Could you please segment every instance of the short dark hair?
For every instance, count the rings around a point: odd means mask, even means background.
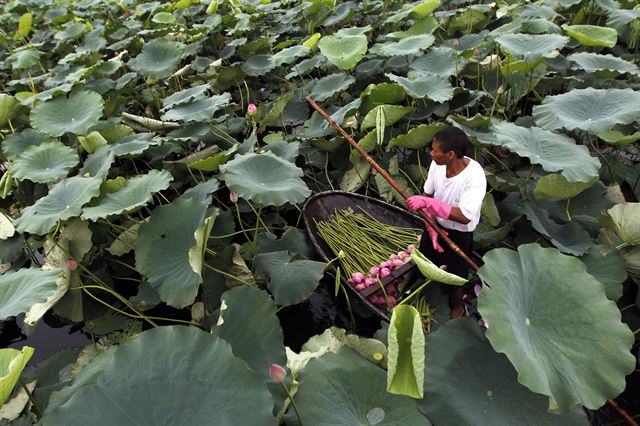
[[[471,145],[465,133],[457,127],[450,127],[438,131],[434,136],[433,141],[440,143],[440,149],[445,153],[453,150],[457,157],[457,158],[461,158],[468,153]]]

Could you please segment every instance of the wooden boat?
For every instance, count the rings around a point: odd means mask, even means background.
[[[329,220],[335,210],[351,209],[355,213],[367,213],[380,222],[398,227],[423,229],[424,225],[422,219],[406,210],[386,203],[380,200],[362,195],[343,191],[326,191],[315,194],[308,199],[303,208],[303,218],[306,231],[313,245],[322,258],[327,262],[336,257],[331,249],[317,232],[316,221],[323,220]],[[360,302],[385,321],[390,321],[390,316],[386,309],[374,305],[365,297],[369,296],[366,291],[358,292],[346,282],[347,277],[341,277],[344,285],[348,287]],[[390,278],[394,278],[407,270],[399,270]]]

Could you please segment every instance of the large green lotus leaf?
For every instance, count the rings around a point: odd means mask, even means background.
[[[34,66],[39,62],[42,52],[33,47],[28,47],[24,49],[17,51],[13,53],[8,57],[6,61],[11,64],[12,69],[16,70],[21,69],[25,69],[30,68]]]
[[[589,249],[589,251],[579,259],[585,264],[588,273],[594,277],[605,286],[607,296],[610,300],[617,301],[622,295],[623,290],[622,283],[627,279],[626,268],[626,263],[624,258],[616,249],[601,245],[596,245]]]
[[[339,68],[345,70],[353,69],[364,56],[367,51],[368,45],[366,35],[333,35],[322,37],[318,44],[320,51],[328,60]]]
[[[31,146],[35,146],[45,142],[51,142],[56,141],[56,139],[38,132],[32,129],[26,129],[21,132],[8,135],[2,142],[1,147],[3,153],[9,160],[13,160]]]
[[[593,245],[593,241],[589,235],[581,225],[574,221],[564,224],[560,224],[551,219],[549,211],[539,206],[529,203],[524,205],[523,212],[531,222],[534,229],[540,233],[550,238],[553,245],[563,252],[579,256],[585,253]]]
[[[72,148],[68,147],[60,142],[54,141],[32,146],[27,149],[15,159],[11,166],[10,170],[13,176],[21,181],[27,179],[34,182],[43,183],[53,182],[66,176],[70,169],[78,164],[79,160],[77,153]]]
[[[595,53],[585,52],[579,52],[569,56],[566,58],[574,63],[574,67],[585,70],[587,72],[592,73],[600,71],[611,71],[615,76],[626,73],[631,74],[640,75],[640,69],[637,65],[610,54],[603,55]]]
[[[505,356],[493,350],[479,326],[469,319],[462,318],[444,323],[438,330],[427,337],[425,376],[424,387],[428,395],[419,403],[424,413],[437,424],[444,424],[454,426],[472,425],[481,426],[536,426],[540,425],[573,426],[589,424],[585,413],[580,406],[563,416],[547,412],[548,399],[541,395],[532,392],[518,382],[516,372]]]
[[[56,408],[47,411],[41,420],[42,426],[57,425],[77,426],[90,424],[97,426],[135,424],[172,425],[181,424],[200,425],[209,424],[213,421],[219,426],[244,425],[265,425],[274,423],[272,412],[273,401],[262,376],[248,368],[244,361],[234,356],[228,343],[217,337],[194,327],[176,326],[164,326],[146,331],[109,352],[100,354],[81,370],[81,375],[74,382],[73,394],[64,388],[66,402],[57,401]],[[99,363],[98,368],[92,369],[94,363]],[[82,383],[76,386],[76,382],[82,379]]]
[[[464,285],[467,281],[467,279],[445,271],[417,250],[413,250],[411,254],[412,259],[416,264],[421,273],[429,280],[446,284],[458,286]]]
[[[173,93],[169,96],[163,99],[163,110],[167,110],[172,108],[175,106],[201,99],[205,96],[206,92],[210,89],[210,84],[206,83],[205,84],[195,85],[190,88],[179,91]]]
[[[266,74],[278,66],[271,60],[273,56],[265,54],[259,54],[257,55],[253,55],[247,58],[247,60],[242,64],[241,68],[243,72],[250,76],[255,77],[261,76]]]
[[[129,62],[129,66],[140,74],[147,78],[154,79],[159,79],[169,77],[173,72],[175,68],[181,60],[184,47],[181,43],[174,42],[161,38],[155,38],[144,45],[141,52]]]
[[[536,124],[546,129],[554,130],[563,128],[569,130],[582,129],[592,134],[596,134],[610,130],[617,124],[628,124],[640,119],[640,110],[637,106],[640,102],[640,93],[631,89],[599,89],[588,88],[584,89],[576,89],[564,94],[545,97],[541,105],[534,106],[533,113]]]
[[[445,47],[436,47],[431,49],[428,53],[415,59],[410,66],[411,70],[420,74],[424,74],[437,75],[445,77],[456,75],[463,69],[465,62],[462,56],[458,58],[458,52],[453,49]]]
[[[595,183],[595,179],[589,182],[568,182],[562,174],[556,173],[555,173],[541,177],[536,183],[534,194],[537,199],[548,198],[569,199],[574,197],[590,187]]]
[[[18,381],[22,372],[35,350],[33,347],[25,346],[20,350],[9,348],[4,348],[0,349],[0,406],[2,406],[11,394],[14,387]]]
[[[361,112],[368,112],[372,109],[377,106],[388,104],[395,104],[403,102],[406,97],[406,92],[401,86],[395,83],[380,83],[376,84],[369,84],[360,95],[362,102]]]
[[[11,316],[15,316],[28,311],[34,305],[38,303],[44,303],[47,299],[56,289],[56,281],[60,273],[60,269],[44,270],[37,268],[21,269],[16,272],[7,272],[0,276],[0,320],[4,320]]]
[[[295,397],[304,425],[309,426],[343,425],[412,426],[428,426],[432,424],[419,412],[416,402],[408,397],[393,395],[386,392],[386,375],[384,370],[361,357],[346,346],[335,353],[329,353],[319,358],[310,360],[300,375],[300,387]]]
[[[193,303],[202,280],[201,270],[194,270],[189,259],[189,250],[196,245],[196,238],[195,233],[204,223],[205,215],[208,203],[191,198],[177,200],[168,205],[159,206],[153,210],[148,223],[141,225],[138,232],[138,238],[134,241],[136,264],[136,269],[146,276],[150,285],[157,291],[163,301],[172,306],[182,308]]]
[[[616,30],[612,28],[590,25],[570,25],[564,24],[562,27],[568,35],[577,40],[584,46],[602,46],[611,48],[616,45],[618,34]]]
[[[170,183],[173,179],[170,173],[165,170],[160,171],[156,170],[151,170],[148,174],[140,175],[127,180],[126,184],[122,188],[115,192],[107,194],[99,200],[98,204],[92,207],[86,207],[82,214],[82,219],[95,221],[99,218],[105,218],[108,216],[125,212],[129,212],[139,207],[146,205],[152,198],[152,194],[168,188]]]
[[[81,91],[72,94],[68,97],[63,96],[59,96],[51,100],[41,103],[31,110],[30,119],[32,127],[37,130],[48,135],[56,137],[60,136],[67,132],[78,134],[85,134],[92,126],[96,125],[103,112],[104,104],[102,97],[98,93],[91,91]]]
[[[393,310],[388,332],[388,360],[387,391],[393,394],[406,395],[415,398],[423,398],[423,392],[425,353],[425,340],[420,313],[411,305],[398,305]]]
[[[478,299],[478,309],[489,325],[487,337],[496,351],[505,353],[518,372],[518,381],[533,391],[550,397],[550,407],[564,413],[577,403],[594,410],[601,407],[608,398],[613,398],[625,389],[625,376],[633,371],[636,361],[629,351],[634,341],[633,334],[621,320],[620,312],[615,303],[607,299],[603,285],[587,272],[583,263],[574,257],[563,255],[553,248],[543,248],[537,244],[520,245],[517,252],[506,249],[494,249],[483,257],[484,263],[478,273],[486,284]]]
[[[370,50],[371,53],[378,55],[387,57],[391,56],[410,55],[419,53],[421,50],[425,50],[431,46],[435,41],[435,37],[430,34],[422,34],[424,35],[419,35],[407,37],[397,42],[391,42],[376,44]]]
[[[294,227],[288,227],[281,237],[277,238],[272,232],[263,232],[259,234],[256,244],[256,252],[260,254],[281,251],[285,251],[307,258],[312,257],[314,252],[307,241],[306,234],[298,228]]]
[[[577,145],[570,137],[535,127],[526,128],[507,122],[494,120],[493,126],[495,139],[479,137],[482,142],[501,145],[522,157],[530,158],[531,163],[540,164],[544,170],[551,172],[561,171],[563,176],[570,182],[588,182],[599,175],[600,163],[596,157],[591,157],[588,148],[582,145]]]
[[[440,103],[453,98],[454,90],[448,80],[448,77],[432,75],[418,75],[411,79],[388,73],[384,75],[391,80],[401,85],[411,97],[419,99],[427,98]]]
[[[244,360],[250,368],[262,375],[265,379],[269,379],[269,368],[271,364],[286,365],[286,356],[284,346],[284,338],[279,319],[276,315],[277,307],[273,300],[265,291],[247,286],[232,288],[221,296],[222,303],[218,325],[212,333],[226,341],[231,345],[234,355]]]
[[[224,179],[230,190],[236,192],[239,196],[263,205],[272,205],[279,206],[288,203],[294,204],[302,202],[310,195],[311,191],[300,177],[303,175],[303,171],[292,163],[278,157],[272,153],[266,152],[262,154],[249,153],[237,156],[231,161],[220,167]]]
[[[346,89],[355,82],[355,78],[344,73],[339,73],[337,74],[333,74],[322,78],[316,81],[314,81],[313,88],[309,96],[316,101],[323,101]]]
[[[146,132],[142,133],[138,133],[126,136],[121,138],[110,146],[111,150],[116,157],[123,156],[134,156],[142,153],[152,146],[158,145],[162,142],[153,139],[155,135],[154,133]]]
[[[225,93],[208,98],[196,100],[176,107],[163,114],[161,118],[168,121],[184,121],[188,122],[193,121],[206,121],[211,119],[216,112],[230,103],[231,99],[231,95],[225,92]]]
[[[631,144],[639,140],[640,140],[640,131],[636,132],[632,134],[626,135],[619,131],[615,130],[605,131],[607,132],[598,133],[597,137],[609,144],[620,145]]]
[[[361,130],[364,130],[376,127],[376,119],[379,109],[383,111],[385,119],[385,126],[391,126],[407,114],[413,112],[415,108],[393,105],[379,105],[368,112],[361,124]]]
[[[290,142],[283,140],[278,140],[268,143],[263,150],[271,152],[281,158],[291,162],[295,162],[295,159],[298,157],[300,149],[300,142],[294,141]],[[279,134],[275,136],[280,137]]]
[[[618,204],[609,209],[608,212],[614,224],[616,232],[622,240],[632,245],[640,245],[640,203],[624,203],[622,204]]]
[[[106,178],[113,162],[114,162],[115,156],[110,146],[103,146],[97,149],[93,154],[89,155],[85,161],[83,166],[78,173],[79,176],[88,177],[98,177],[102,179]]]
[[[515,57],[524,59],[527,62],[533,62],[541,58],[555,58],[570,39],[567,37],[555,34],[544,34],[540,35],[530,34],[515,34],[504,34],[499,36],[494,40],[499,44],[503,51]]]
[[[277,66],[280,66],[292,63],[298,59],[305,56],[309,54],[310,50],[309,48],[303,45],[295,45],[281,50],[276,53],[271,57],[271,61]]]
[[[38,235],[46,234],[59,220],[63,220],[80,215],[82,206],[99,194],[101,179],[95,177],[87,178],[79,176],[75,176],[58,182],[45,197],[40,198],[35,204],[24,209],[21,216],[13,222],[15,227],[19,232],[27,232]]]
[[[278,251],[280,252],[263,253],[258,256],[258,263],[268,276],[268,287],[278,305],[287,306],[299,303],[307,299],[315,290],[324,274],[326,264],[322,262],[318,262],[309,260],[292,260],[291,255],[286,251]]]
[[[435,123],[431,124],[423,124],[410,130],[408,133],[398,136],[390,140],[387,146],[387,151],[390,151],[394,147],[398,146],[401,147],[410,148],[416,150],[420,149],[428,145],[432,140],[434,135],[440,130],[449,126],[440,123]]]

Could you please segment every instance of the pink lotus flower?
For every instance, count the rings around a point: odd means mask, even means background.
[[[232,191],[229,195],[229,200],[233,203],[237,203],[238,201],[238,195],[237,193]]]
[[[269,375],[272,380],[277,383],[283,383],[285,378],[287,374],[285,369],[281,366],[277,364],[271,364],[271,365],[269,369]]]
[[[247,108],[247,115],[252,116],[256,114],[257,110],[256,104],[250,103]]]

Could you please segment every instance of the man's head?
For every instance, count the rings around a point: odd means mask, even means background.
[[[451,127],[438,131],[435,135],[432,142],[431,156],[436,163],[440,165],[449,163],[451,161],[455,158],[463,158],[469,149],[470,145],[465,133],[461,130],[455,127]]]

